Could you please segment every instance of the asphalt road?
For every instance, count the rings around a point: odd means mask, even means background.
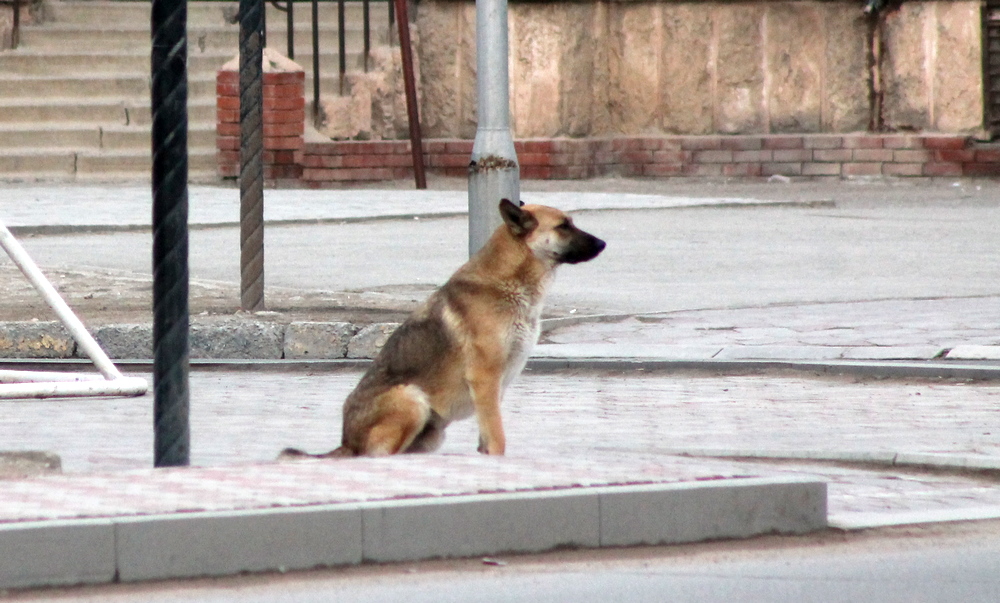
[[[1000,295],[1000,267],[995,260],[1000,238],[1000,204],[978,199],[919,202],[838,201],[835,207],[753,207],[579,212],[576,223],[607,240],[609,248],[594,262],[562,268],[549,304],[564,311],[635,313],[761,306],[796,303]],[[405,299],[422,299],[430,289],[444,281],[465,259],[467,222],[465,217],[435,219],[375,221],[363,223],[268,227],[265,234],[266,280],[267,286],[322,291],[379,291]],[[22,243],[43,268],[112,270],[149,277],[151,236],[147,232],[27,237]],[[235,227],[193,231],[191,235],[191,276],[196,281],[239,283],[239,240]]]
[[[765,537],[748,541],[664,547],[554,553],[539,555],[372,566],[214,579],[30,591],[8,594],[7,600],[24,602],[123,603],[139,602],[260,603],[380,602],[404,600],[413,603],[553,601],[580,603],[600,602],[807,603],[865,602],[870,603],[985,603],[1000,600],[1000,521],[962,524],[939,524],[847,534],[831,532],[805,537]]]

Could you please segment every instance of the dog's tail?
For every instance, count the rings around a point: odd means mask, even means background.
[[[291,460],[305,458],[331,458],[352,457],[357,455],[353,451],[343,446],[329,452],[320,454],[311,454],[296,448],[286,448],[277,456],[278,460]]]

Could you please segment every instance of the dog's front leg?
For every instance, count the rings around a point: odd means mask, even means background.
[[[503,455],[505,451],[505,439],[500,412],[502,369],[488,365],[481,364],[470,371],[469,385],[480,433],[478,451],[485,454],[498,455]]]

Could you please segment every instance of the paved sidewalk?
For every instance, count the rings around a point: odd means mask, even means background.
[[[840,183],[786,188],[705,186],[706,192],[631,182],[593,182],[593,189],[526,191],[526,199],[579,211],[579,222],[611,240],[606,257],[560,275],[537,358],[649,360],[704,370],[696,372],[644,371],[644,365],[623,363],[614,370],[530,371],[512,388],[504,407],[510,452],[501,460],[474,454],[475,422],[455,423],[441,453],[422,457],[280,464],[270,461],[284,445],[327,450],[338,438],[340,403],[359,375],[322,365],[292,372],[194,370],[192,378],[193,470],[151,470],[152,398],[2,402],[0,438],[6,449],[48,449],[61,455],[66,475],[0,482],[0,532],[17,525],[79,525],[88,518],[195,518],[200,513],[241,514],[411,500],[457,500],[467,495],[582,491],[603,486],[737,484],[752,478],[828,483],[830,522],[844,528],[1000,516],[1000,430],[996,429],[1000,370],[1000,270],[995,261],[1000,208],[987,183],[892,190]],[[289,358],[289,334],[347,321],[348,340],[368,322],[392,322],[445,278],[464,252],[465,191],[267,191],[274,298],[287,305],[275,314],[251,316],[224,310],[233,293],[232,254],[238,199],[233,189],[191,187],[193,287],[196,323],[217,319],[220,334],[250,325],[273,347],[245,358]],[[148,308],[148,188],[10,186],[0,200],[0,218],[19,235],[89,323],[111,325],[126,306]],[[880,363],[907,360],[934,370],[973,360],[982,381],[915,378],[886,380],[755,371],[745,360],[812,361],[817,369],[845,361],[859,362],[878,374]],[[350,340],[338,341],[338,357],[347,356]],[[4,289],[21,305],[24,298],[12,285]],[[13,280],[0,257],[0,277]]]

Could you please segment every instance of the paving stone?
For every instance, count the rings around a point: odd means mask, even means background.
[[[284,359],[333,359],[346,357],[351,339],[357,332],[358,328],[350,323],[338,322],[291,322],[285,331],[284,346]]]
[[[961,345],[953,348],[947,353],[946,357],[950,359],[971,360],[1000,360],[1000,345]]]
[[[254,321],[234,321],[221,324],[192,325],[190,331],[190,358],[241,359],[281,359],[283,351],[285,325]]]
[[[347,357],[357,359],[374,358],[393,332],[398,327],[400,323],[377,323],[363,327],[351,339],[347,349]]]
[[[75,342],[66,329],[57,321],[48,321],[44,322],[0,322],[0,358],[72,358],[76,346]]]
[[[153,357],[153,336],[151,324],[122,324],[120,325],[107,325],[96,327],[93,331],[94,338],[109,357],[113,359],[149,359]],[[78,350],[77,355],[85,354]]]

